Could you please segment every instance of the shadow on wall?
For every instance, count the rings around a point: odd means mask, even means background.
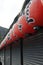
[[[2,65],[2,62],[0,62],[0,65]]]

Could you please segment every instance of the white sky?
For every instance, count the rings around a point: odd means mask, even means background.
[[[0,0],[0,26],[4,27],[9,28],[11,24],[16,16],[21,10],[22,6],[24,2],[24,0]]]

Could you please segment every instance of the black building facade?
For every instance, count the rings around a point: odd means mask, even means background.
[[[43,65],[43,28],[40,33],[38,32],[39,33],[33,36],[27,37],[27,38],[22,40],[22,39],[16,41],[11,44],[12,45],[7,46],[1,50],[0,51],[0,62],[2,62],[2,65]]]

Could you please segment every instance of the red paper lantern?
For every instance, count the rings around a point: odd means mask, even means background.
[[[38,26],[43,26],[43,0],[30,0],[30,1],[27,5],[25,9],[25,12],[26,18],[28,22],[28,23],[32,23],[30,24],[34,23]],[[33,19],[35,21],[29,22],[29,21],[29,19]]]

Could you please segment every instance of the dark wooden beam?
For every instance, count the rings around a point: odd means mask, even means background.
[[[23,65],[23,39],[20,39],[20,46],[21,58],[21,65]]]

